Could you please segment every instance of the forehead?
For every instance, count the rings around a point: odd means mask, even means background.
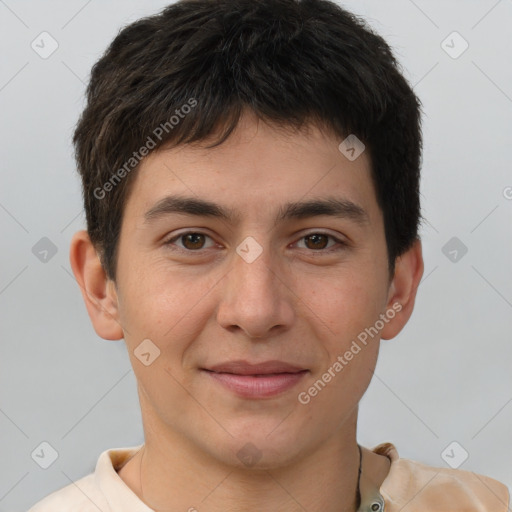
[[[236,128],[227,140],[213,148],[207,148],[209,141],[162,149],[152,152],[139,166],[125,210],[126,215],[134,214],[146,219],[164,203],[167,196],[195,198],[209,203],[223,206],[222,214],[226,213],[233,220],[239,221],[246,215],[272,215],[273,220],[282,219],[291,205],[326,198],[332,202],[345,202],[347,213],[351,207],[353,214],[359,207],[372,223],[377,222],[380,211],[377,205],[371,174],[369,155],[365,152],[353,161],[348,159],[339,147],[343,140],[313,125],[309,125],[299,131],[271,126],[250,116],[243,116]]]

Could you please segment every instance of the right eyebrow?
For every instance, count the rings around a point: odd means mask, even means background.
[[[193,197],[173,196],[166,196],[144,214],[146,224],[160,217],[176,213],[190,215],[208,217],[214,217],[229,221],[233,221],[239,219],[239,215],[232,210],[203,199],[198,199]]]

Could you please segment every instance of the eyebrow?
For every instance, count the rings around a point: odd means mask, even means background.
[[[280,207],[275,219],[276,223],[294,219],[301,219],[319,216],[330,216],[338,218],[348,219],[362,226],[369,224],[369,217],[366,211],[359,205],[347,199],[331,197],[300,202],[290,202]],[[240,214],[234,210],[207,200],[182,196],[165,196],[144,214],[144,223],[146,224],[162,217],[174,214],[180,214],[204,217],[218,218],[232,223],[240,220]]]

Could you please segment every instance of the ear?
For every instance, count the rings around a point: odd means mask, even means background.
[[[381,332],[381,339],[390,339],[395,337],[403,328],[411,316],[414,306],[417,291],[424,269],[421,241],[417,239],[410,249],[396,259],[394,276],[390,285],[389,290],[386,311],[395,311],[396,313],[385,326]]]
[[[70,247],[70,263],[77,282],[80,287],[86,307],[96,333],[102,338],[110,340],[118,340],[124,337],[123,329],[119,322],[118,301],[115,283],[106,276],[97,253],[86,230],[78,232],[73,236]]]

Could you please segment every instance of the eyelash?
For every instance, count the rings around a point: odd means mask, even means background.
[[[327,249],[321,249],[315,250],[311,249],[307,250],[313,254],[327,254],[347,248],[348,244],[328,233],[319,231],[314,231],[302,236],[299,240],[302,240],[309,236],[316,235],[321,235],[333,240],[341,247],[336,247],[334,246]],[[174,242],[189,234],[195,234],[202,235],[208,238],[213,239],[210,235],[201,231],[193,231],[192,230],[178,234],[164,242],[164,245],[169,247],[173,245]],[[200,254],[208,249],[203,249],[191,250],[177,246],[171,250],[176,250],[187,253],[192,254],[196,253]]]

